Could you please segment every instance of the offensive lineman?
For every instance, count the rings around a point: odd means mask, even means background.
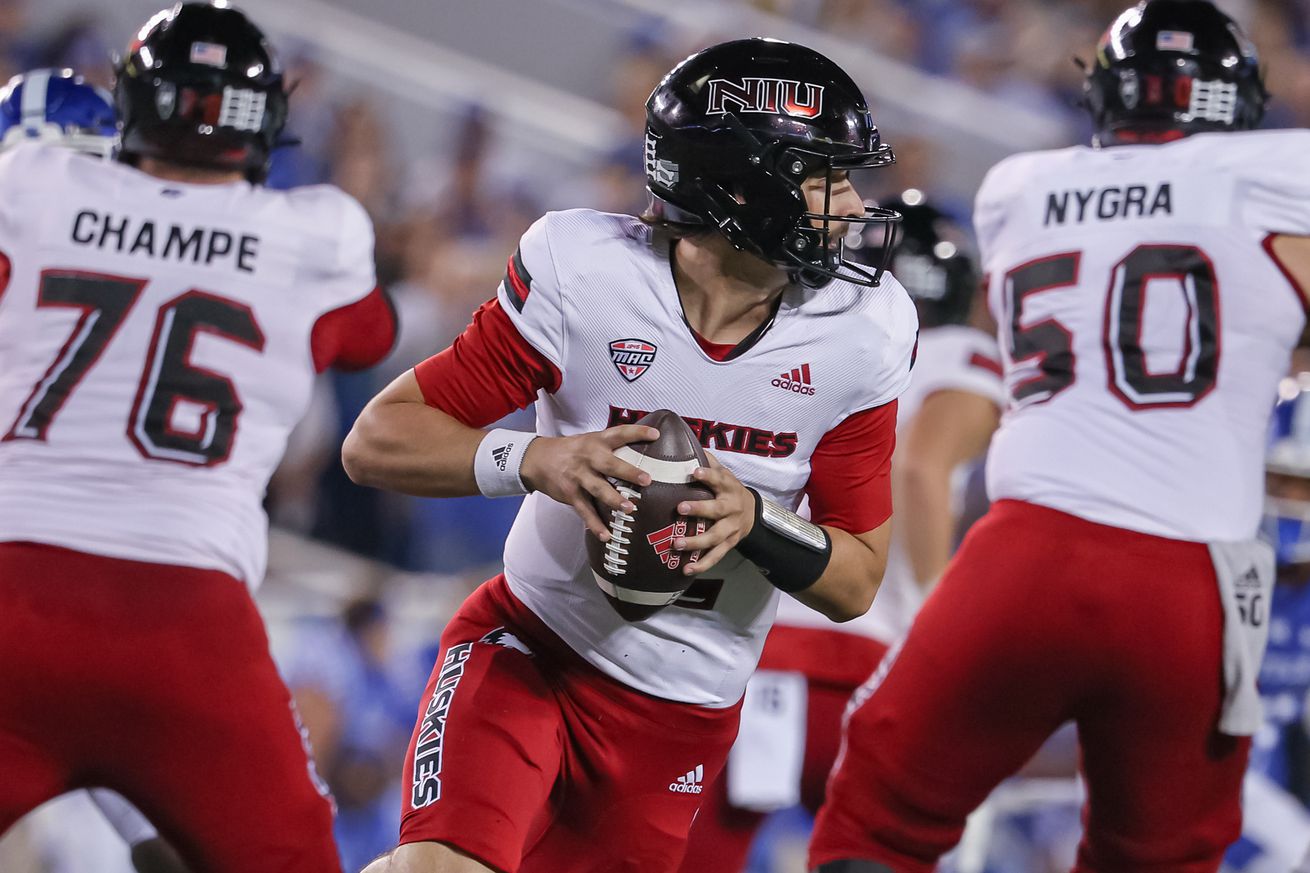
[[[406,764],[401,846],[368,871],[543,871],[662,873],[676,868],[705,783],[717,775],[736,731],[739,699],[758,658],[780,594],[769,580],[834,620],[852,619],[868,609],[885,566],[891,509],[888,479],[897,398],[908,381],[916,333],[914,306],[891,276],[844,261],[837,243],[851,224],[889,224],[897,215],[864,207],[846,173],[891,162],[857,87],[836,65],[806,47],[754,38],[721,44],[687,58],[658,85],[647,103],[646,171],[654,202],[650,221],[583,210],[547,214],[525,234],[498,292],[453,346],[398,379],[367,406],[343,448],[346,467],[356,481],[426,496],[528,494],[506,545],[505,572],[474,593],[446,628]],[[714,521],[708,531],[673,547],[705,550],[685,598],[644,621],[623,622],[592,579],[584,548],[585,529],[608,538],[590,499],[614,509],[625,503],[606,477],[638,482],[646,476],[614,456],[613,449],[656,434],[628,423],[662,406],[683,414],[718,460],[695,474],[717,497],[679,509]],[[536,400],[539,434],[480,429]],[[807,495],[816,527],[793,514]],[[644,348],[639,363],[617,353]]]
[[[1240,791],[1251,735],[1261,724],[1255,676],[1267,629],[1262,620],[1273,573],[1272,553],[1255,539],[1261,516],[1265,427],[1277,386],[1304,325],[1310,263],[1310,139],[1304,131],[1255,132],[1267,99],[1254,48],[1234,22],[1209,3],[1153,0],[1124,11],[1103,36],[1086,87],[1099,145],[1016,156],[992,169],[979,192],[975,217],[1012,400],[992,445],[987,472],[992,509],[971,531],[884,678],[875,676],[855,698],[844,751],[811,845],[811,864],[824,873],[925,872],[958,840],[967,815],[1065,719],[1077,722],[1089,799],[1076,870],[1109,873],[1214,871],[1240,830]]]
[[[35,69],[11,78],[0,95],[0,151],[7,151],[23,143],[46,142],[109,160],[117,150],[118,134],[112,94],[88,83],[69,69]],[[174,850],[158,837],[158,833],[141,814],[121,797],[104,789],[94,789],[89,792],[90,799],[130,848],[134,867],[141,873],[160,871],[179,871],[184,869]]]
[[[898,430],[892,477],[898,522],[892,538],[886,574],[873,604],[865,616],[837,626],[793,599],[783,599],[744,700],[740,730],[723,773],[707,791],[681,869],[686,873],[714,870],[729,873],[743,869],[755,834],[767,811],[801,803],[813,814],[823,801],[824,786],[839,749],[842,714],[849,698],[877,666],[889,648],[904,635],[921,603],[947,564],[955,541],[958,515],[953,473],[982,454],[997,424],[1003,393],[996,339],[969,323],[981,276],[964,250],[965,233],[914,190],[884,205],[902,214],[891,269],[915,302],[922,333],[910,385],[898,401]],[[851,256],[881,259],[881,238],[868,238]]]
[[[329,801],[312,776],[286,688],[279,680],[250,590],[263,576],[266,545],[264,486],[307,399],[316,368],[369,366],[386,354],[395,332],[394,318],[374,282],[371,226],[359,205],[327,186],[280,194],[258,186],[287,115],[281,70],[263,35],[240,11],[188,2],[152,17],[131,45],[114,84],[122,137],[119,164],[45,145],[22,145],[0,156],[0,249],[5,282],[0,294],[0,758],[0,832],[41,802],[72,788],[100,785],[115,789],[146,814],[195,871],[339,871]]]

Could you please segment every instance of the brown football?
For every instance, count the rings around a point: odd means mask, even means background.
[[[659,429],[658,440],[635,443],[617,449],[615,454],[652,476],[652,483],[644,488],[624,481],[614,481],[615,487],[637,507],[630,515],[598,505],[597,509],[609,529],[611,540],[604,544],[591,534],[587,535],[588,556],[594,579],[620,616],[629,621],[639,621],[673,603],[695,580],[683,573],[685,566],[699,559],[700,550],[680,551],[671,548],[674,538],[702,533],[709,525],[706,520],[679,515],[676,508],[680,502],[713,499],[713,491],[692,479],[692,471],[699,466],[708,466],[706,455],[695,434],[682,418],[668,410],[655,410],[635,423]]]

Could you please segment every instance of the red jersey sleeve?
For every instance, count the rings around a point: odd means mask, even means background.
[[[355,302],[330,311],[319,317],[311,331],[311,348],[316,372],[322,372],[329,367],[350,371],[366,369],[380,363],[393,348],[397,337],[397,317],[388,295],[380,288],[375,288],[369,295]]]
[[[415,366],[415,373],[426,403],[450,415],[468,426],[481,428],[535,401],[538,390],[554,393],[559,388],[562,376],[558,368],[524,339],[510,320],[497,299],[493,298],[475,312],[472,322],[450,347]]]
[[[877,528],[892,516],[890,468],[895,443],[897,400],[851,415],[822,437],[812,456],[810,477],[806,487],[813,522],[858,534]]]

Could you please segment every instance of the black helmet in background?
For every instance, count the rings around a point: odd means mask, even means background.
[[[288,101],[281,66],[265,35],[240,11],[221,2],[185,2],[156,14],[141,28],[116,71],[115,100],[121,123],[122,144],[119,158],[133,164],[142,155],[191,166],[242,171],[250,181],[262,181],[267,172],[269,158],[286,122]]]
[[[1197,132],[1252,129],[1259,125],[1268,99],[1255,46],[1236,23],[1207,0],[1146,0],[1120,14],[1102,37],[1084,85],[1084,101],[1093,118],[1099,145],[1146,141]]]
[[[881,205],[902,214],[887,266],[894,276],[906,289],[915,303],[922,328],[965,323],[969,318],[974,296],[981,286],[981,274],[971,253],[968,234],[959,224],[929,202],[921,191],[912,189]],[[866,264],[882,264],[889,255],[882,233],[852,231],[845,244],[848,257]]]
[[[833,172],[885,166],[895,161],[891,148],[882,142],[860,89],[840,67],[814,50],[793,43],[757,38],[724,42],[688,57],[657,85],[647,103],[645,170],[655,216],[673,224],[704,227],[722,233],[732,245],[789,270],[797,280],[816,288],[837,277],[871,287],[881,281],[882,265],[869,269],[846,260],[830,224],[846,222],[877,226],[889,237],[898,215],[880,208],[855,217],[809,211],[801,185],[809,176],[828,173],[828,195]]]

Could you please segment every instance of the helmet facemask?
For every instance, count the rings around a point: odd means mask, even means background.
[[[817,151],[791,147],[784,151],[784,173],[805,173],[797,183],[798,187],[808,178],[820,174],[824,181],[824,204],[821,212],[803,212],[799,223],[783,241],[782,252],[795,269],[798,280],[809,287],[820,287],[834,277],[868,287],[878,287],[890,263],[897,223],[902,217],[896,210],[865,204],[860,215],[833,215],[831,207],[833,174],[890,165],[895,159],[890,145],[880,144],[875,149],[846,156],[835,156]],[[871,270],[859,262],[845,258],[845,236],[858,227],[861,232],[873,225],[881,225],[883,259]],[[846,224],[846,230],[834,239],[833,223]],[[845,267],[847,272],[839,272],[839,267]]]
[[[981,278],[973,258],[968,232],[949,216],[927,201],[922,191],[910,188],[900,196],[883,202],[883,206],[900,214],[895,236],[891,241],[890,268],[915,303],[921,327],[927,328],[951,324],[962,324],[968,321]],[[885,234],[854,229],[846,237],[847,251],[852,259],[870,265],[882,264],[889,255]]]

